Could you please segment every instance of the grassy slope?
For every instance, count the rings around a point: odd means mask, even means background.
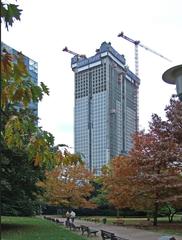
[[[4,240],[57,240],[70,240],[68,239],[75,240],[83,240],[87,239],[74,233],[52,222],[38,218],[22,217],[2,217],[1,221],[2,227],[1,239]]]

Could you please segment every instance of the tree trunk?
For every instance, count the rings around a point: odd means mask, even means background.
[[[170,221],[170,213],[168,216],[168,221],[170,224],[171,219]]]
[[[175,213],[171,213],[169,221],[171,224],[173,222],[173,218],[176,213],[175,211]]]
[[[147,221],[150,221],[150,216],[147,212]]]
[[[121,210],[117,209],[117,217],[121,216],[120,215],[120,211]]]
[[[157,220],[158,216],[158,209],[159,207],[158,202],[155,202],[154,211],[154,220],[153,225],[156,226],[157,226],[158,222]]]

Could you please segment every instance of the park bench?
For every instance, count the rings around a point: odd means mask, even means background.
[[[102,240],[110,239],[111,240],[129,240],[121,237],[115,236],[115,234],[104,230],[101,230],[101,234]]]
[[[67,220],[66,219],[65,224],[66,227],[70,227],[70,222],[71,221]]]
[[[98,218],[91,218],[90,220],[94,222],[100,222],[100,219]]]
[[[50,217],[50,220],[54,222],[56,222],[56,218],[52,217]]]
[[[70,222],[69,224],[70,230],[80,230],[81,228],[81,226],[77,225],[73,224],[75,223]]]
[[[124,225],[124,220],[122,219],[118,219],[112,222],[115,226],[116,225],[119,226]]]
[[[114,235],[115,234],[104,230],[101,230],[101,234],[102,240],[111,239],[113,239]]]
[[[82,232],[82,236],[86,231],[88,237],[92,234],[94,234],[96,237],[96,235],[98,231],[99,230],[94,229],[84,225],[81,225],[80,227]]]
[[[50,216],[44,216],[44,219],[48,220],[55,221],[55,218]]]
[[[64,224],[65,223],[58,218],[56,218],[49,216],[44,216],[44,219],[52,221],[60,224]]]
[[[63,226],[64,222],[65,221],[62,221],[58,218],[55,218],[55,222],[59,224],[62,224]]]
[[[121,237],[115,236],[114,236],[112,240],[129,240]]]
[[[154,224],[150,221],[140,221],[139,224],[136,225],[136,227],[140,228],[144,227],[148,227],[153,225]]]

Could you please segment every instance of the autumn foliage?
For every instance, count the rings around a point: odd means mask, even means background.
[[[153,211],[154,217],[154,224],[157,225],[157,215],[161,206],[163,206],[168,203],[176,205],[174,206],[182,207],[182,103],[172,98],[170,101],[170,105],[165,108],[167,120],[163,121],[158,115],[154,114],[150,123],[148,134],[143,131],[136,133],[133,139],[134,144],[133,148],[127,157],[123,156],[120,156],[112,160],[111,164],[108,171],[105,171],[104,178],[104,185],[108,192],[108,198],[113,205],[118,209],[128,207],[137,209],[141,209]]]
[[[30,106],[33,103],[38,104],[45,94],[49,95],[49,89],[42,81],[39,86],[32,80],[31,75],[25,63],[24,55],[20,52],[10,52],[8,47],[2,43],[1,56],[1,70],[0,93],[0,137],[1,173],[1,189],[2,197],[1,201],[2,207],[2,214],[8,215],[6,214],[15,215],[20,214],[31,215],[37,210],[38,202],[37,196],[43,191],[35,184],[44,178],[44,172],[46,168],[49,169],[62,160],[62,155],[58,146],[54,146],[54,138],[52,134],[44,130],[38,126],[38,117]],[[18,5],[1,2],[1,23],[3,20],[8,31],[10,26],[12,26],[15,20],[20,20],[21,11]]]
[[[131,203],[134,195],[133,194],[134,189],[132,184],[131,179],[133,175],[133,171],[135,171],[130,164],[130,160],[129,157],[123,156],[118,156],[112,160],[109,167],[104,170],[102,178],[103,180],[104,187],[107,191],[107,197],[110,203],[118,209],[129,207],[131,207]]]
[[[43,164],[53,164],[58,160],[56,159],[57,155],[54,146],[54,138],[52,134],[44,130],[35,123],[39,122],[37,117],[30,108],[30,104],[33,102],[38,103],[38,101],[42,100],[44,94],[49,95],[49,90],[45,84],[42,81],[39,86],[33,82],[25,64],[24,56],[22,53],[12,54],[10,53],[4,48],[1,55],[1,125],[1,137],[2,143],[7,148],[18,151],[26,151],[28,155],[30,161],[34,162],[35,166]]]
[[[81,207],[93,208],[95,205],[89,201],[89,197],[93,189],[93,188],[90,182],[93,178],[92,174],[86,169],[84,164],[80,161],[79,156],[75,154],[71,154],[66,151],[64,154],[63,161],[58,164],[52,171],[47,171],[46,176],[46,180],[39,183],[45,190],[44,200],[52,205],[60,205],[66,207],[75,207],[73,208]]]

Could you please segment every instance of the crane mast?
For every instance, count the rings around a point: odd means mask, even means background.
[[[139,76],[139,63],[138,50],[138,46],[139,46],[155,54],[168,61],[172,61],[162,55],[151,49],[147,47],[140,43],[140,41],[136,40],[134,40],[130,38],[123,34],[125,33],[121,32],[122,33],[118,34],[118,37],[121,37],[130,42],[134,44],[135,48],[135,72],[136,76]],[[139,120],[138,113],[138,89],[137,87],[135,91],[136,107],[136,120],[137,118],[136,130],[138,130],[138,124]]]
[[[137,41],[130,38],[123,34],[125,33],[121,32],[122,33],[118,34],[118,37],[121,37],[130,42],[134,44],[135,46],[135,73],[138,77],[139,75],[139,62],[138,58],[139,60],[138,53],[138,46],[140,42],[141,41]]]

